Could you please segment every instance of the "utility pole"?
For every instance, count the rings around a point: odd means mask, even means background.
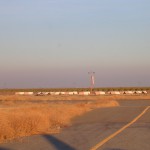
[[[88,72],[88,73],[90,76],[90,93],[92,94],[95,82],[95,77],[94,79],[95,72]]]

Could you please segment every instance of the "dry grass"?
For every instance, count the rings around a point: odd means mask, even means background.
[[[114,101],[101,101],[94,103],[93,102],[82,104],[84,103],[74,104],[53,104],[47,103],[37,104],[39,103],[34,104],[28,103],[16,104],[15,102],[11,101],[3,101],[3,103],[1,103],[0,114],[0,142],[4,142],[4,141],[20,137],[32,135],[36,134],[49,133],[53,133],[57,131],[61,128],[65,126],[67,126],[71,124],[71,120],[73,117],[81,115],[86,112],[99,107],[107,107],[118,106],[118,103]]]
[[[109,100],[112,100],[110,99],[115,100],[150,100],[150,95],[148,94],[144,95],[113,95],[108,97]]]
[[[16,100],[14,101],[20,100],[24,101],[37,100],[129,100],[127,99],[132,100],[140,100],[138,99],[146,100],[150,100],[150,94],[145,94],[147,95],[108,95],[92,96],[81,96],[77,95],[67,96],[63,95],[53,96],[49,95],[51,96],[26,96],[10,95],[0,95],[0,100],[4,101],[9,100]]]

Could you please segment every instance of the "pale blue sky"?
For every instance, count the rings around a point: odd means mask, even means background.
[[[124,86],[150,86],[150,31],[150,0],[0,0],[0,66],[1,70],[0,81],[0,88],[22,88],[57,87],[89,87],[89,80],[88,71],[95,71],[95,87],[101,87]]]

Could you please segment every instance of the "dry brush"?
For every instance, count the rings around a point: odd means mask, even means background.
[[[3,141],[9,140],[20,137],[34,135],[34,134],[51,133],[57,132],[60,128],[67,126],[71,124],[71,119],[93,109],[100,107],[107,107],[118,106],[118,103],[115,101],[100,101],[95,103],[96,102],[77,104],[48,104],[50,103],[37,104],[23,103],[25,104],[17,105],[18,104],[11,102],[13,103],[4,102],[0,109],[0,142],[5,142]]]

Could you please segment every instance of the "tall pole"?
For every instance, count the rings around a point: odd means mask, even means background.
[[[88,73],[90,76],[90,91],[91,95],[94,87],[95,81],[95,80],[94,76],[95,72],[88,72]]]

